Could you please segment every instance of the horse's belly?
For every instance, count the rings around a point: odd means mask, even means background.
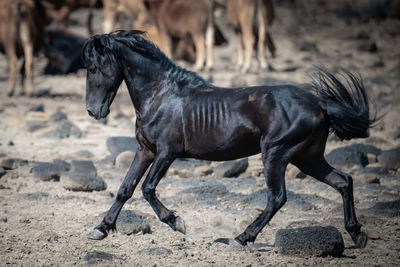
[[[236,159],[260,153],[260,136],[254,132],[241,130],[236,130],[233,134],[221,133],[219,134],[215,133],[193,136],[185,143],[185,157],[207,160],[223,161]]]

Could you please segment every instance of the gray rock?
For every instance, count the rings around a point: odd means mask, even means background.
[[[6,172],[4,169],[4,168],[0,167],[0,178],[7,173]]]
[[[52,180],[59,181],[61,174],[67,171],[69,167],[63,164],[46,162],[38,162],[37,164],[36,162],[30,172],[34,175],[34,177],[38,178],[43,181],[48,181]]]
[[[173,254],[172,250],[162,247],[155,247],[153,248],[149,248],[143,249],[139,251],[138,252],[139,255],[147,255],[151,256],[158,255],[169,255]]]
[[[0,167],[4,168],[5,169],[13,169],[17,168],[17,161],[16,163],[15,159],[7,157],[2,157],[4,158],[0,158]]]
[[[373,150],[376,147],[359,144],[344,147],[336,148],[326,155],[326,159],[329,164],[336,166],[338,165],[343,166],[351,166],[353,165],[364,166],[368,165],[368,158],[367,154],[370,153],[375,154],[380,150]]]
[[[108,253],[101,251],[92,251],[88,253],[87,253],[84,258],[89,264],[95,264],[99,262],[106,261],[112,261],[115,256],[109,253]]]
[[[122,210],[119,215],[116,224],[117,230],[121,233],[127,235],[135,234],[141,232],[144,234],[149,233],[151,232],[150,227],[150,225],[144,221],[132,211],[128,210]],[[105,213],[104,215],[101,217],[104,217]]]
[[[361,184],[380,183],[379,178],[379,174],[383,172],[381,167],[365,167],[367,168],[362,168],[354,170],[352,174],[352,177],[355,184]]]
[[[275,239],[275,245],[280,253],[283,255],[310,255],[323,257],[328,255],[335,256],[341,256],[344,250],[344,244],[343,239],[339,231],[334,227],[330,226],[324,227],[318,226],[316,227],[308,227],[293,229],[281,229],[277,231]]]
[[[27,131],[31,132],[35,132],[42,129],[46,128],[50,125],[47,122],[43,121],[28,121],[25,123],[25,127]]]
[[[82,134],[79,128],[71,122],[67,120],[64,120],[57,122],[53,125],[49,126],[42,134],[43,137],[56,138],[64,138],[75,137],[79,138]]]
[[[115,160],[115,163],[116,167],[120,168],[127,169],[129,168],[134,158],[135,154],[135,152],[131,151],[125,151],[120,154],[119,154]]]
[[[400,200],[396,200],[395,201],[383,202],[379,202],[377,203],[372,207],[368,210],[372,211],[380,216],[395,217],[396,217],[400,216]]]
[[[106,144],[108,151],[112,154],[117,154],[117,155],[125,151],[131,151],[136,152],[138,147],[137,143],[135,138],[131,137],[116,136],[114,137],[109,137],[106,142]]]
[[[55,164],[60,165],[64,167],[65,171],[70,171],[71,167],[71,164],[63,160],[59,159],[54,159],[53,162]]]
[[[247,158],[239,160],[225,162],[216,167],[216,172],[217,176],[228,177],[236,177],[245,172],[248,166],[248,160]]]
[[[97,170],[92,161],[86,160],[74,160],[71,162],[72,166],[71,171],[80,173],[89,174],[93,176],[97,176]]]
[[[55,122],[65,120],[69,119],[68,118],[66,114],[60,111],[56,111],[58,112],[53,113],[50,118],[51,120],[51,121]]]
[[[303,41],[299,46],[299,50],[302,51],[319,52],[318,45],[317,47],[316,43],[307,41]]]
[[[36,111],[30,111],[25,114],[25,128],[30,132],[35,132],[44,128],[46,128],[49,126],[48,119],[49,121],[49,116],[48,114],[43,112],[43,111],[38,112]]]
[[[79,173],[73,172],[66,172],[61,175],[60,180],[61,183],[64,188],[68,190],[75,191],[100,191],[104,190],[108,187],[102,178],[94,176],[90,174]]]
[[[384,185],[389,187],[396,186],[400,186],[400,177],[397,175],[385,174],[381,174],[383,175],[379,175],[378,178],[381,185]]]
[[[396,170],[400,168],[400,147],[397,147],[397,148],[389,150],[384,151],[378,156],[378,160],[382,168],[389,170]]]
[[[211,174],[213,173],[213,169],[210,166],[206,165],[196,167],[193,171],[193,176],[196,177],[206,176]]]
[[[15,169],[19,167],[19,166],[23,166],[27,164],[29,162],[26,160],[16,158],[2,157],[4,158],[0,158],[0,167],[1,167],[7,170],[8,169]]]
[[[32,106],[32,107],[28,109],[26,113],[31,112],[44,112],[44,105],[42,104],[37,104],[39,105]]]

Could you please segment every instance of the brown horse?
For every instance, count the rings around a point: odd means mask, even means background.
[[[268,193],[268,202],[266,208],[254,222],[250,224],[244,232],[234,239],[242,246],[255,241],[257,235],[286,201],[285,179],[284,174],[288,163],[292,163],[308,174],[338,190],[343,198],[345,227],[358,247],[366,247],[367,235],[361,231],[361,226],[357,220],[354,207],[352,178],[330,166],[324,159],[324,152],[330,128],[340,139],[363,138],[368,137],[368,131],[375,119],[370,119],[367,96],[360,79],[346,71],[347,88],[327,70],[319,69],[312,86],[316,93],[312,93],[302,87],[289,85],[230,88],[217,87],[208,83],[196,74],[175,65],[154,45],[140,36],[142,31],[121,31],[116,33],[94,36],[90,38],[83,50],[83,59],[87,66],[86,106],[89,115],[97,119],[105,118],[109,113],[110,106],[122,81],[125,81],[136,112],[136,136],[139,147],[131,166],[118,192],[116,200],[102,221],[88,237],[95,239],[104,239],[109,230],[115,229],[115,223],[123,205],[132,195],[135,188],[148,168],[152,165],[142,186],[143,195],[150,204],[161,221],[169,225],[172,229],[185,233],[184,220],[165,207],[157,197],[155,191],[159,182],[175,158],[190,158],[223,161],[254,155],[261,152]]]

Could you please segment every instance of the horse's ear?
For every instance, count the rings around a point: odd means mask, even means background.
[[[94,36],[93,42],[95,50],[102,56],[104,55],[104,47],[99,38],[95,37]]]

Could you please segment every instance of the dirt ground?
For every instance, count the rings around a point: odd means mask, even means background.
[[[88,116],[85,107],[85,70],[65,76],[45,76],[41,74],[45,61],[42,55],[35,59],[35,89],[50,89],[50,94],[37,98],[21,97],[7,98],[7,70],[5,57],[0,54],[0,152],[11,158],[27,160],[27,164],[8,171],[0,180],[0,265],[40,266],[46,265],[167,266],[288,266],[318,265],[400,266],[400,231],[398,206],[391,210],[374,209],[376,204],[400,201],[400,174],[394,170],[390,183],[364,183],[355,179],[354,197],[359,220],[371,237],[366,248],[360,249],[355,247],[343,224],[342,201],[340,195],[331,188],[308,177],[304,179],[294,179],[294,166],[289,166],[287,177],[288,202],[259,235],[254,245],[246,248],[237,248],[213,242],[216,238],[237,236],[265,207],[265,198],[262,194],[265,184],[259,155],[249,158],[249,169],[237,178],[223,178],[210,176],[182,178],[169,172],[157,188],[160,199],[184,219],[187,227],[187,235],[175,232],[158,220],[148,203],[143,199],[139,185],[133,197],[123,208],[141,215],[151,228],[151,234],[125,235],[111,232],[105,240],[97,241],[87,239],[87,234],[100,222],[98,216],[110,207],[126,170],[100,161],[107,156],[106,139],[111,136],[134,136],[134,113],[125,85],[120,89],[111,109],[107,122],[98,122]],[[255,61],[250,74],[242,74],[233,68],[236,58],[234,34],[222,16],[217,21],[229,41],[227,46],[215,48],[216,66],[212,72],[199,74],[220,86],[255,85],[289,82],[306,83],[310,81],[308,75],[314,64],[334,69],[341,67],[360,73],[364,79],[370,99],[379,114],[386,114],[381,123],[371,130],[371,138],[342,143],[331,137],[326,147],[328,152],[335,148],[355,143],[369,144],[383,150],[400,146],[399,90],[400,86],[400,20],[392,18],[380,19],[363,19],[336,15],[336,7],[328,5],[306,7],[299,3],[293,7],[290,1],[283,1],[276,9],[276,18],[272,30],[277,50],[276,58],[267,57],[275,71],[257,71]],[[339,229],[343,236],[346,247],[342,257],[292,257],[280,255],[274,246],[275,233],[280,229],[311,226],[331,225]],[[37,179],[29,172],[35,162],[48,162],[54,159],[72,160],[87,159],[94,161],[98,173],[107,183],[106,191],[82,192],[67,191],[56,181],[44,182]],[[50,138],[26,130],[27,111],[31,108],[43,103],[45,113],[49,115],[61,110],[82,132],[82,137]],[[74,12],[72,19],[76,22],[70,28],[76,32],[86,34],[83,24],[87,11]],[[97,11],[95,19],[96,29],[100,30],[102,11]],[[177,62],[189,68],[189,63]]]

